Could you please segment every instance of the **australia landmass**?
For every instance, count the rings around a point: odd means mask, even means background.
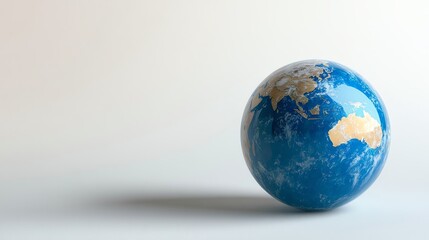
[[[382,130],[380,124],[368,113],[364,111],[364,116],[362,117],[357,116],[355,113],[352,113],[338,121],[336,125],[332,129],[328,131],[328,135],[334,147],[341,145],[346,143],[352,139],[356,139],[365,142],[370,148],[375,149],[381,145],[382,135]]]

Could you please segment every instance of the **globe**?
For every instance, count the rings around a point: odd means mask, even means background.
[[[334,62],[322,60],[306,60],[287,65],[270,74],[257,88],[251,96],[245,108],[241,126],[241,141],[244,158],[251,173],[262,188],[276,199],[288,205],[305,210],[324,210],[339,207],[353,200],[367,189],[378,177],[387,158],[390,142],[390,127],[387,112],[379,96],[374,90],[360,75],[346,67]]]

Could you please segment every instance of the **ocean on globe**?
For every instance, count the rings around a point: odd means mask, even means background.
[[[242,150],[249,169],[262,188],[279,201],[294,207],[306,210],[322,210],[335,208],[350,202],[366,190],[376,179],[380,173],[387,157],[390,143],[390,127],[387,112],[381,99],[371,86],[358,74],[346,67],[335,62],[320,60],[307,60],[290,64],[279,69],[271,74],[259,85],[250,98],[246,106],[242,120],[241,131]]]

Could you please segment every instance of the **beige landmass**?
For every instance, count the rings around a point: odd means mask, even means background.
[[[328,133],[330,139],[334,147],[347,143],[350,139],[357,139],[363,141],[367,143],[369,147],[375,149],[381,145],[382,135],[382,130],[380,124],[368,113],[364,111],[364,117],[359,117],[354,113],[349,114],[347,117],[343,117]]]
[[[277,110],[277,105],[284,97],[288,96],[299,106],[308,102],[308,98],[304,94],[314,91],[317,86],[317,82],[313,79],[322,80],[320,75],[323,74],[324,68],[315,65],[324,64],[326,67],[326,63],[321,62],[315,63],[302,62],[285,69],[285,70],[278,73],[273,76],[265,82],[260,85],[252,97],[252,102],[251,106],[256,106],[262,101],[261,97],[268,96],[270,97],[273,110]],[[330,78],[329,74],[325,79]]]
[[[309,110],[312,115],[319,115],[320,113],[320,107],[321,106],[317,105],[315,107],[310,110]]]
[[[276,112],[279,103],[284,97],[289,96],[296,104],[295,111],[299,113],[304,118],[308,119],[308,115],[301,106],[307,104],[309,99],[304,95],[315,90],[317,86],[317,82],[322,80],[321,74],[323,74],[325,68],[316,65],[322,64],[326,67],[328,63],[322,62],[302,62],[292,65],[286,67],[277,71],[268,77],[256,90],[253,94],[246,108],[242,123],[241,135],[243,149],[248,149],[253,148],[250,150],[254,151],[254,146],[250,144],[247,136],[247,132],[254,115],[253,109],[262,101],[262,97],[270,96],[272,109]],[[246,150],[243,152],[248,160],[248,151]],[[328,72],[328,76],[324,79],[329,79],[330,75]]]
[[[308,114],[304,112],[306,111],[299,105],[297,105],[297,109],[295,109],[296,112],[300,114],[300,115],[306,119],[308,119]]]

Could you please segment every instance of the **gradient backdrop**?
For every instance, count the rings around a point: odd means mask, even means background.
[[[18,1],[0,1],[0,239],[236,239],[245,235],[247,239],[285,238],[312,239],[316,237],[335,239],[407,238],[423,239],[429,220],[428,166],[429,38],[429,3],[425,1],[308,1]],[[300,214],[270,199],[251,177],[242,156],[239,135],[242,113],[249,96],[259,83],[271,72],[288,63],[309,58],[329,59],[343,64],[362,74],[381,95],[388,109],[392,127],[392,142],[390,155],[384,170],[377,182],[362,196],[343,208],[324,214]]]

